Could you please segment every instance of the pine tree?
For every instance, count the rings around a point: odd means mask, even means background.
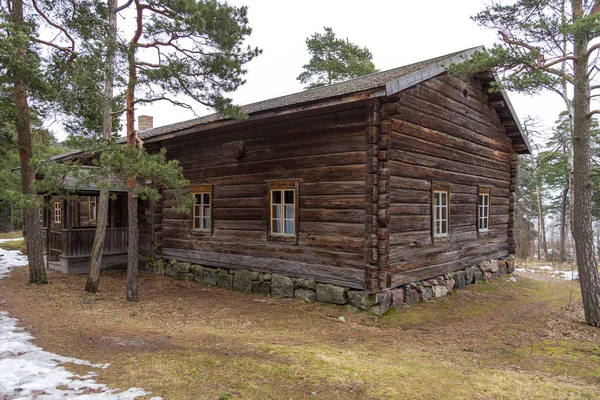
[[[31,2],[32,9],[26,8],[22,0],[11,0],[0,3],[0,87],[0,112],[2,121],[9,121],[15,126],[19,151],[24,230],[27,246],[27,255],[29,263],[29,283],[47,283],[43,254],[42,232],[39,217],[39,201],[34,184],[36,175],[33,160],[33,148],[32,121],[40,111],[58,95],[53,86],[46,83],[44,73],[54,61],[64,59],[70,64],[76,54],[74,40],[67,30],[52,18],[38,5],[37,0]],[[43,24],[44,28],[52,32],[54,39],[45,40],[40,37],[39,24]],[[51,56],[47,63],[41,62],[42,47]],[[36,105],[35,110],[31,109],[32,98]]]
[[[245,118],[244,113],[223,94],[233,91],[243,83],[244,65],[260,53],[259,49],[242,48],[243,39],[252,32],[248,24],[247,7],[235,7],[215,1],[186,0],[175,2],[160,2],[149,0],[129,0],[119,11],[131,8],[136,18],[135,30],[127,42],[120,45],[125,51],[127,70],[125,103],[127,146],[140,149],[144,146],[135,128],[135,108],[137,104],[165,100],[177,105],[191,107],[176,99],[176,95],[184,95],[199,103],[213,108],[224,115],[236,118]],[[129,241],[126,296],[129,301],[138,301],[138,196],[136,192],[137,176],[129,173],[128,184]],[[152,50],[156,56],[153,60],[145,59],[138,52],[142,49]]]
[[[591,175],[591,140],[590,127],[593,115],[600,114],[600,110],[591,110],[591,96],[600,89],[593,70],[596,66],[600,50],[600,0],[517,0],[510,4],[493,4],[472,18],[481,25],[498,31],[501,42],[488,50],[474,54],[471,60],[455,68],[453,72],[473,72],[489,70],[503,71],[502,83],[506,88],[533,94],[543,88],[558,94],[564,101],[569,114],[572,149],[571,160],[572,187],[571,196],[572,233],[575,241],[577,261],[586,320],[589,325],[600,327],[600,282],[591,220],[592,204]]]
[[[365,47],[360,47],[347,39],[340,39],[336,37],[331,27],[324,27],[325,34],[315,33],[310,37],[306,39],[306,43],[311,60],[303,66],[304,71],[296,78],[303,84],[307,84],[306,89],[311,88],[328,85],[376,72],[377,70],[372,62],[372,53]]]

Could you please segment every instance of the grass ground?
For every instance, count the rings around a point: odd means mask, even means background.
[[[50,271],[48,285],[26,285],[28,270],[19,267],[9,277],[0,281],[0,309],[5,309],[38,339],[35,343],[52,352],[87,359],[95,363],[112,363],[108,369],[99,371],[99,380],[113,387],[139,386],[167,399],[454,399],[505,399],[526,398],[561,399],[600,398],[600,330],[584,325],[577,283],[550,278],[540,281],[517,276],[516,283],[500,278],[486,284],[472,285],[449,296],[377,317],[345,307],[300,302],[231,291],[205,285],[140,273],[140,303],[129,303],[124,300],[125,272],[113,271],[101,275],[101,292],[93,295],[82,291],[86,276],[66,276]]]
[[[21,231],[15,231],[13,232],[4,232],[0,233],[0,240],[4,239],[8,239],[12,241],[2,243],[1,247],[6,250],[18,250],[24,253],[26,248],[24,240],[12,240],[17,239],[24,237]]]

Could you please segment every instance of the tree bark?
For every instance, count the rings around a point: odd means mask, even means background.
[[[112,130],[112,115],[113,89],[115,56],[116,46],[117,24],[116,16],[117,0],[107,0],[108,18],[109,25],[107,39],[107,53],[104,67],[105,71],[105,82],[103,104],[103,137],[109,143]],[[97,218],[97,222],[91,254],[88,277],[86,281],[85,291],[96,293],[99,287],[99,279],[102,261],[102,255],[105,238],[108,215],[108,211],[109,193],[108,189],[101,189],[98,203]]]
[[[126,293],[126,297],[128,301],[138,301],[139,282],[138,275],[139,239],[138,222],[138,202],[137,196],[134,190],[136,185],[136,178],[134,177],[128,180],[128,212],[129,216],[128,220],[129,224],[128,241],[128,261],[127,270]]]
[[[21,175],[21,187],[25,200],[23,207],[23,218],[29,266],[29,283],[46,284],[47,280],[43,255],[43,242],[41,226],[39,219],[39,207],[37,203],[36,194],[33,184],[35,180],[35,172],[32,162],[32,140],[30,120],[30,113],[25,74],[18,66],[14,72],[14,85],[13,92],[14,100],[17,110],[16,127],[18,139]],[[12,4],[11,21],[17,31],[24,27],[23,17],[23,0],[14,0]],[[27,63],[24,43],[18,39],[19,35],[14,35],[15,39],[13,43],[16,49],[15,57],[23,66]]]
[[[565,256],[566,224],[567,202],[569,187],[564,188],[561,194],[561,208],[560,221],[559,244],[559,262],[564,263],[566,259]]]
[[[539,235],[541,243],[540,243],[543,250],[543,260],[546,261],[548,260],[548,250],[546,237],[545,224],[541,194],[540,186],[536,186],[537,197],[538,201],[538,218],[540,230],[540,234]],[[539,258],[539,252],[538,255]]]
[[[138,280],[139,245],[138,208],[138,199],[135,190],[137,183],[137,177],[133,176],[128,178],[127,184],[128,188],[128,257],[126,291],[126,297],[128,301],[138,301],[139,278]],[[138,141],[137,132],[135,129],[135,89],[137,81],[137,69],[135,55],[138,41],[141,37],[143,28],[143,10],[139,0],[135,0],[137,29],[134,36],[129,44],[127,55],[128,59],[128,79],[126,95],[126,115],[127,145],[133,147],[137,145]]]
[[[97,214],[97,223],[95,231],[94,241],[92,246],[90,259],[89,272],[85,286],[85,291],[92,293],[97,293],[99,286],[99,278],[101,269],[102,255],[107,224],[108,214],[109,191],[106,189],[102,189],[99,196]]]
[[[591,187],[590,146],[590,88],[588,69],[589,58],[587,54],[589,39],[585,31],[574,30],[573,34],[574,54],[576,58],[574,62],[574,91],[573,104],[574,112],[573,119],[574,129],[572,133],[573,161],[573,190],[572,194],[573,206],[573,235],[575,240],[576,256],[585,315],[586,323],[596,327],[600,327],[600,281],[594,244],[591,216],[592,196]],[[572,0],[572,14],[575,21],[585,16],[582,0]]]

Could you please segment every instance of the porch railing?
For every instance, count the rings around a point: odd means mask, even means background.
[[[91,255],[91,251],[94,239],[95,229],[73,229],[62,231],[62,257],[74,257],[87,256]],[[103,255],[127,253],[127,228],[107,228],[104,245]]]

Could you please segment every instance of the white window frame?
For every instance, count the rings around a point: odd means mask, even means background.
[[[297,210],[296,205],[297,202],[296,197],[296,192],[295,188],[283,188],[279,189],[270,189],[270,229],[271,235],[280,236],[295,237],[297,232],[296,221]],[[274,214],[275,206],[280,206],[280,218],[276,218]],[[292,203],[286,202],[286,192],[292,192]],[[276,193],[281,193],[281,203],[274,203]],[[289,222],[291,223],[292,229],[291,231],[286,231]],[[289,206],[293,210],[293,214],[290,218]],[[277,225],[277,229],[273,228]]]
[[[478,232],[489,232],[490,222],[490,201],[491,197],[489,191],[481,191],[478,193],[477,216],[477,224]]]
[[[91,221],[96,221],[97,217],[97,197],[95,196],[88,196],[88,219]],[[93,200],[93,207],[92,204],[92,198]]]
[[[201,191],[193,191],[194,201],[192,212],[192,230],[196,232],[211,232],[212,228],[212,202],[213,202],[211,190],[203,190]],[[205,202],[205,196],[208,196],[208,203]],[[195,226],[197,221],[199,222],[199,227]],[[201,202],[197,202],[199,196]],[[205,222],[207,222],[207,226],[205,226]]]
[[[266,180],[267,190],[267,195],[268,215],[267,240],[277,241],[298,244],[299,224],[299,179],[290,179],[286,180]],[[274,212],[275,210],[274,197],[277,192],[281,193],[280,218],[275,218]],[[286,202],[285,195],[287,191],[293,192],[293,202]],[[286,222],[288,227],[292,226],[292,230],[286,230]],[[278,229],[274,229],[276,223]]]
[[[56,200],[55,200],[53,204],[53,214],[54,224],[58,224],[62,223],[62,201]]]
[[[433,190],[432,207],[432,229],[434,238],[441,238],[448,237],[450,228],[449,207],[449,190]],[[443,232],[443,223],[446,222],[446,228]],[[436,198],[439,196],[439,204],[436,204]],[[445,197],[445,205],[443,200]]]

